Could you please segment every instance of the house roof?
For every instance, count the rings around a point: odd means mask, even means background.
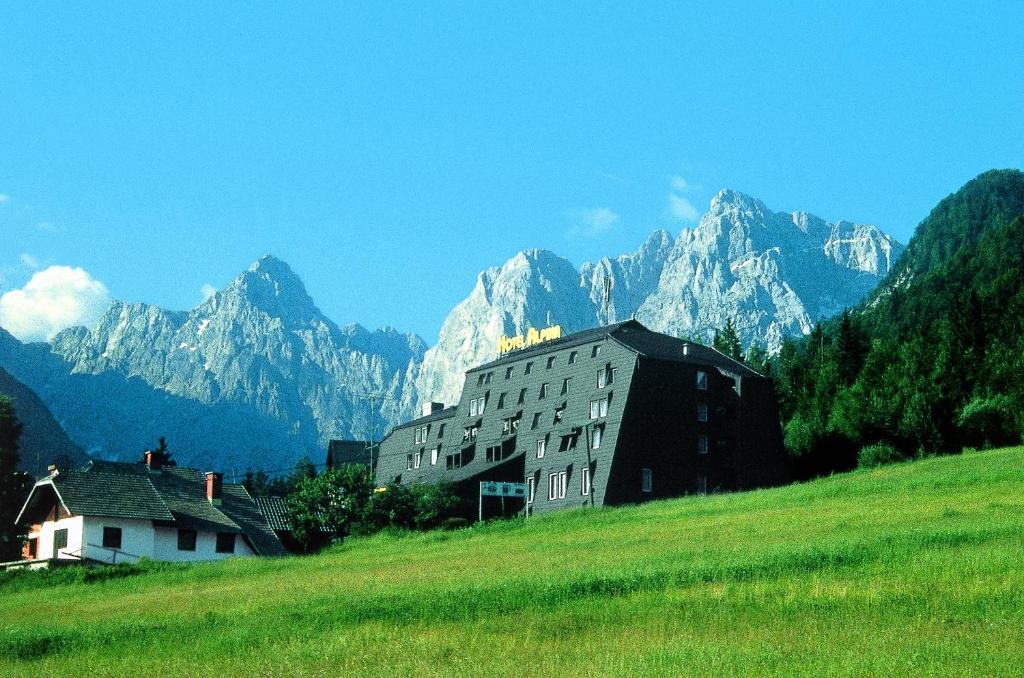
[[[259,510],[265,518],[271,529],[278,531],[289,531],[290,527],[288,519],[288,508],[286,500],[280,497],[255,497],[253,500]]]
[[[283,547],[252,499],[241,485],[223,483],[221,504],[217,507],[206,498],[206,476],[196,469],[173,467],[152,470],[142,464],[93,460],[81,470],[61,473],[38,480],[21,513],[44,500],[45,488],[52,487],[68,512],[74,515],[113,517],[152,520],[158,525],[180,528],[244,534],[260,555],[279,555],[284,553]]]

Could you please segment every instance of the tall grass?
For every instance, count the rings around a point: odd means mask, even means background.
[[[676,500],[618,509],[580,510],[524,521],[505,521],[454,532],[379,536],[355,540],[311,558],[245,559],[191,566],[154,564],[97,574],[33,573],[0,578],[0,671],[13,675],[59,672],[69,666],[88,673],[205,674],[350,674],[553,675],[569,672],[671,675],[705,673],[1021,675],[1019,651],[1024,645],[1024,448],[940,458],[863,471],[774,490]]]

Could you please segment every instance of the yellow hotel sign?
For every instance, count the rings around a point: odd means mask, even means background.
[[[498,338],[498,351],[499,355],[515,350],[535,345],[540,343],[561,338],[561,329],[560,325],[555,325],[539,330],[532,328],[528,330],[525,336],[519,335],[508,337],[503,336]]]

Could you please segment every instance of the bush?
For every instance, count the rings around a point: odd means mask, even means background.
[[[468,527],[470,523],[467,519],[460,517],[452,517],[444,520],[440,525],[441,529],[450,530],[462,529]]]
[[[966,404],[959,414],[957,422],[964,434],[965,440],[973,446],[985,448],[1015,444],[1020,441],[1020,433],[1017,429],[1015,406],[1008,396],[997,395],[989,397],[976,397]]]
[[[863,468],[870,468],[901,461],[905,459],[904,455],[892,444],[885,442],[881,442],[863,447],[858,454],[858,467]]]
[[[441,526],[458,515],[460,506],[460,500],[452,485],[444,480],[432,485],[413,485],[415,498],[415,524],[418,529],[431,529]]]

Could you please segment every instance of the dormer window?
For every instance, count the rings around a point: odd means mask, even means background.
[[[564,378],[561,390],[561,395],[568,395],[569,389],[571,378]]]
[[[577,351],[572,351],[569,356],[568,360],[568,364],[572,365],[576,363],[577,357]]]
[[[552,369],[554,365],[556,357],[554,356],[550,356],[547,360],[546,369]]]
[[[505,377],[506,380],[512,379],[511,378],[514,370],[514,366],[510,366],[506,368]]]
[[[708,390],[708,384],[707,373],[703,371],[698,370],[696,373],[696,389],[704,391]]]
[[[601,347],[600,345],[596,345],[592,347],[592,358],[594,358],[598,357],[601,351]]]
[[[532,373],[533,362],[528,362],[525,367],[524,374],[528,375]]]
[[[548,384],[546,383],[542,383],[540,388],[539,395],[539,399],[544,399],[547,395],[547,390]]]

